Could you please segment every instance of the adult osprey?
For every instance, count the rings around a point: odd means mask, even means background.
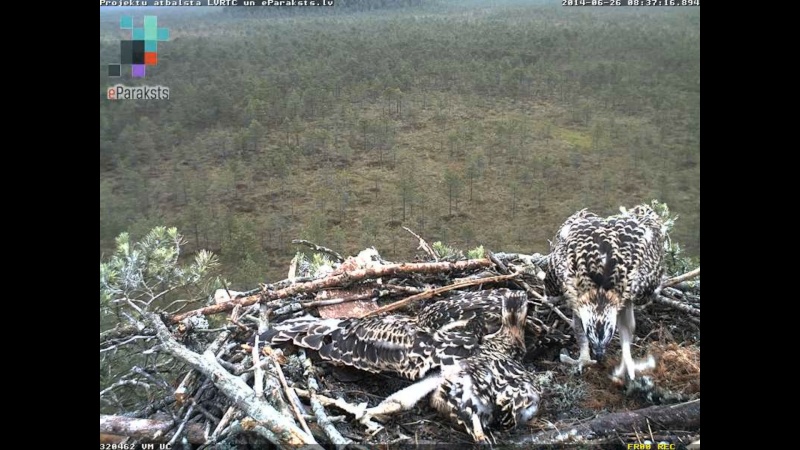
[[[527,315],[527,295],[522,291],[500,289],[492,291],[471,292],[437,301],[415,317],[395,315],[357,319],[334,319],[302,318],[289,320],[262,334],[263,342],[277,343],[291,341],[300,346],[317,350],[323,359],[369,371],[394,373],[418,382],[393,394],[376,407],[365,410],[362,420],[411,408],[424,397],[432,393],[431,404],[436,409],[464,427],[477,442],[485,442],[487,438],[484,430],[491,426],[510,428],[531,419],[537,411],[540,399],[534,376],[519,362],[525,353],[525,328],[530,319]]]
[[[635,378],[635,372],[654,366],[654,359],[650,356],[647,361],[635,363],[630,350],[635,328],[634,303],[648,297],[659,285],[663,269],[665,230],[658,214],[649,207],[643,205],[607,218],[602,218],[585,210],[579,211],[565,221],[551,244],[550,262],[545,282],[547,296],[564,296],[572,312],[573,326],[580,349],[580,355],[577,361],[566,355],[561,356],[562,361],[582,367],[596,362],[590,358],[590,348],[596,359],[602,359],[615,332],[619,327],[622,350],[622,361],[613,375],[618,378],[625,374],[630,379]]]

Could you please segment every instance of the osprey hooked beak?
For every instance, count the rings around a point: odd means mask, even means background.
[[[578,314],[582,323],[583,329],[588,340],[590,348],[598,362],[603,360],[608,346],[616,330],[617,318],[617,310],[616,305],[607,298],[608,293],[601,289],[591,292],[587,299],[589,301],[581,305],[578,309]]]

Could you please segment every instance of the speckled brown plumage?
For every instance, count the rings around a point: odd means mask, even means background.
[[[460,293],[437,300],[424,308],[414,317],[398,314],[357,319],[322,319],[311,317],[292,319],[276,325],[261,336],[260,341],[276,344],[289,341],[299,346],[316,350],[323,359],[375,373],[382,372],[395,373],[411,380],[421,379],[432,369],[451,364],[472,354],[483,336],[499,331],[501,321],[502,298],[514,298],[527,301],[525,292],[503,289]],[[541,321],[527,317],[527,325],[537,333],[541,333]]]
[[[526,370],[519,360],[525,352],[524,336],[527,313],[527,300],[523,295],[501,296],[500,326],[496,332],[485,336],[472,354],[449,365],[442,365],[440,371],[432,373],[420,381],[392,395],[379,405],[366,411],[365,417],[388,414],[410,408],[425,396],[431,393],[431,405],[441,413],[460,425],[478,442],[488,442],[486,429],[493,428],[509,429],[532,419],[538,410],[540,394],[534,374]]]
[[[288,320],[262,335],[261,340],[275,344],[290,341],[297,345],[317,350],[323,359],[368,371],[394,373],[418,382],[395,393],[378,405],[364,411],[363,420],[411,408],[421,399],[431,393],[431,406],[464,428],[478,442],[487,442],[486,429],[492,427],[507,429],[531,419],[538,410],[540,397],[535,378],[520,362],[526,351],[525,336],[527,327],[541,324],[527,315],[528,298],[524,291],[498,289],[476,292],[460,293],[425,306],[416,316],[392,315],[359,319],[321,319],[310,317]]]
[[[573,314],[573,326],[581,351],[580,358],[576,361],[568,357],[562,359],[580,366],[594,362],[590,357],[590,349],[597,358],[602,358],[616,328],[620,329],[624,361],[614,374],[618,376],[624,373],[633,379],[636,366],[630,356],[630,345],[635,327],[633,304],[647,298],[659,285],[662,273],[665,234],[663,225],[657,213],[647,206],[642,205],[605,219],[585,210],[579,211],[565,221],[552,243],[548,270],[545,282],[547,296],[564,296]]]
[[[419,324],[428,329],[440,329],[451,323],[465,321],[476,322],[470,326],[476,329],[483,335],[495,333],[501,326],[501,311],[502,299],[514,296],[526,297],[524,292],[501,288],[499,289],[455,293],[446,299],[436,300],[422,308],[418,315]],[[537,317],[533,314],[528,314],[524,322],[526,346],[528,351],[535,350],[550,344],[565,342],[569,337],[556,330],[551,330]]]
[[[520,335],[525,328],[527,304],[509,297],[505,301],[502,324],[498,332],[486,337],[475,354],[459,363],[459,370],[445,374],[444,381],[434,393],[431,400],[433,406],[466,428],[476,441],[480,442],[486,439],[483,429],[490,427],[509,429],[529,420],[537,413],[540,396],[534,375],[525,369],[519,361],[526,350]]]

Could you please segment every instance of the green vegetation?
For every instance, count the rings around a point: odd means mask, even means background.
[[[153,362],[164,373],[180,373],[183,369],[159,352],[145,352],[152,349],[152,340],[157,339],[150,333],[143,332],[142,312],[164,311],[174,313],[208,298],[209,293],[220,286],[220,282],[214,275],[218,262],[216,256],[206,251],[198,251],[189,262],[182,262],[181,254],[185,241],[175,228],[155,227],[136,242],[125,232],[116,238],[114,252],[100,264],[100,294],[101,332],[100,341],[109,344],[100,350],[100,389],[118,390],[104,399],[101,393],[101,413],[118,411],[138,405],[143,401],[140,386],[132,380],[129,371],[135,367],[144,367]],[[198,317],[193,322],[194,326],[209,327],[205,317]],[[131,338],[129,327],[142,334]]]
[[[585,206],[602,215],[657,198],[681,215],[670,236],[682,245],[680,257],[699,258],[699,95],[699,8],[562,8],[559,2],[404,2],[397,8],[373,12],[355,0],[352,7],[312,13],[237,17],[228,10],[181,18],[173,14],[159,22],[170,28],[171,41],[159,46],[159,63],[143,81],[123,79],[124,84],[168,85],[169,101],[107,101],[104,90],[118,81],[106,77],[106,64],[118,59],[120,32],[112,17],[101,16],[100,49],[100,253],[113,253],[116,236],[127,230],[134,239],[144,236],[157,224],[176,226],[186,233],[188,255],[206,247],[219,255],[222,272],[237,290],[255,287],[258,282],[283,278],[296,249],[290,239],[306,238],[348,255],[373,244],[388,261],[412,258],[417,243],[400,226],[406,225],[429,241],[466,249],[482,246],[494,251],[547,252],[549,240],[566,217]]]
[[[665,243],[666,253],[664,262],[665,266],[665,273],[670,276],[677,276],[693,270],[700,266],[698,258],[687,255],[682,246],[672,238],[674,227],[679,221],[679,216],[671,214],[668,205],[653,200],[651,203],[652,208],[660,215],[666,229],[668,239]]]

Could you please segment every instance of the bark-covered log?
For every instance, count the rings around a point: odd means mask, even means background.
[[[472,270],[491,266],[493,264],[487,258],[453,262],[419,263],[407,263],[383,265],[371,268],[355,270],[304,283],[298,283],[276,291],[265,290],[255,295],[244,297],[176,315],[171,318],[171,323],[177,323],[190,317],[201,315],[215,314],[231,310],[235,305],[249,306],[255,304],[263,299],[267,301],[285,298],[298,294],[314,292],[324,289],[343,286],[366,279],[386,277],[392,277],[416,274],[447,273],[457,271]]]
[[[614,435],[618,433],[640,432],[644,430],[660,431],[673,429],[677,430],[700,429],[700,399],[687,402],[673,405],[653,406],[637,410],[606,414],[577,425],[554,425],[558,430],[546,431],[527,436],[513,443],[518,444],[550,444],[574,442],[600,438]]]
[[[155,442],[166,442],[165,437],[168,431],[175,425],[173,421],[166,420],[141,419],[112,415],[104,415],[100,414],[100,433],[131,437],[137,440],[143,440]],[[203,444],[206,440],[202,424],[191,423],[186,425],[184,432],[189,442],[193,444]]]

